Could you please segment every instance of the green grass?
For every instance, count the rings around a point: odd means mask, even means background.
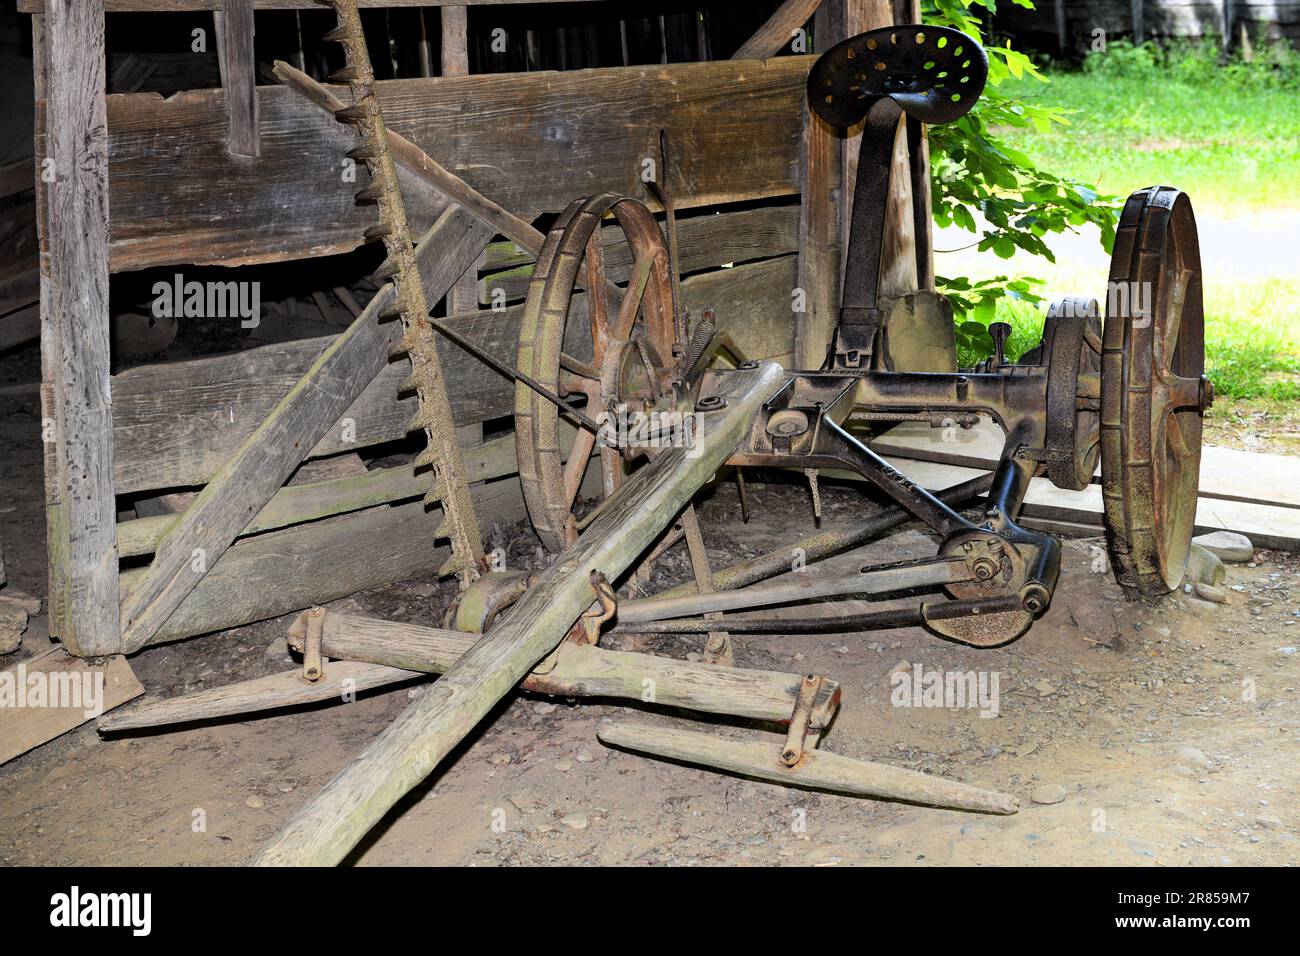
[[[1047,132],[1001,129],[998,133],[1049,172],[1097,184],[1103,192],[1125,196],[1133,189],[1157,183],[1175,185],[1190,194],[1201,222],[1277,211],[1300,212],[1300,58],[1286,48],[1260,51],[1255,63],[1220,66],[1212,46],[1177,46],[1164,51],[1116,44],[1077,72],[1049,71],[1050,82],[1016,81],[1009,92],[1075,110],[1069,127],[1058,126]],[[1300,400],[1300,270],[1244,280],[1206,260],[1205,267],[1206,368],[1219,396],[1232,399]],[[1023,254],[1002,261],[989,253],[938,257],[938,272],[978,280],[1001,274],[1039,277],[1046,281],[1038,291],[1049,300],[1070,292],[1105,297],[1106,269],[1094,263],[1082,266],[1078,243],[1055,263]],[[1003,297],[994,317],[1014,326],[1007,352],[1015,358],[1038,343],[1045,306]],[[963,348],[959,358],[964,366],[983,356],[978,350]]]
[[[1271,278],[1242,284],[1209,278],[1205,290],[1206,371],[1219,396],[1230,399],[1263,398],[1282,401],[1300,401],[1300,319],[1295,304],[1300,301],[1300,278]],[[1014,360],[1035,346],[1041,338],[1045,306],[1006,298],[998,303],[995,320],[1009,323],[1014,328],[1007,344],[1007,354]],[[1104,302],[1106,279],[1105,270],[1076,270],[1065,267],[1054,270],[1048,300],[1074,292],[1093,294]],[[959,363],[967,367],[986,354],[988,350],[959,349]]]
[[[1072,110],[1068,126],[1056,125],[1048,132],[1008,129],[998,132],[1047,170],[1099,185],[1101,191],[1122,196],[1137,187],[1159,183],[1176,185],[1192,196],[1198,211],[1222,218],[1270,209],[1300,207],[1300,69],[1288,47],[1262,52],[1252,64],[1216,65],[1212,48],[1180,47],[1162,55],[1114,43],[1106,54],[1094,54],[1091,68],[1075,72],[1050,71],[1048,84],[1028,79],[1010,82],[1008,94]]]

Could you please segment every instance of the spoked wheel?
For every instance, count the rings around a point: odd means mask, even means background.
[[[557,220],[541,249],[530,284],[520,332],[518,368],[562,396],[586,395],[586,414],[592,418],[623,403],[633,412],[654,402],[670,385],[674,323],[668,255],[664,238],[653,215],[639,202],[609,193],[572,203]],[[516,387],[515,416],[518,465],[525,504],[538,534],[547,548],[557,553],[573,543],[579,530],[573,507],[599,436],[581,427],[565,461],[561,444],[558,408],[523,382]],[[625,236],[633,259],[628,286],[620,291],[608,281],[600,222],[611,211]],[[600,446],[603,495],[611,495],[621,481],[625,460],[617,448]],[[583,349],[583,328],[590,326],[590,361],[572,357],[564,348]],[[586,295],[579,301],[573,296],[580,274]]]
[[[1104,329],[1101,383],[1102,480],[1105,524],[1116,578],[1130,595],[1157,596],[1178,586],[1184,574],[1196,517],[1203,414],[1214,398],[1204,375],[1204,332],[1201,271],[1197,233],[1190,200],[1172,187],[1152,187],[1131,194],[1121,216],[1112,258],[1108,314]]]

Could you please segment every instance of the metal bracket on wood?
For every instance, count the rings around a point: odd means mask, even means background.
[[[305,616],[305,631],[303,651],[304,658],[303,671],[304,680],[315,682],[324,677],[324,664],[322,644],[323,638],[323,628],[326,611],[321,607],[312,607]]]
[[[809,732],[812,713],[823,683],[823,677],[813,674],[807,674],[802,680],[792,713],[785,743],[780,755],[780,761],[784,766],[793,768],[798,765],[803,758],[805,745]]]

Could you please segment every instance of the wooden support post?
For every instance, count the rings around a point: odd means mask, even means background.
[[[129,653],[145,645],[251,520],[272,498],[300,462],[388,362],[390,341],[402,333],[399,323],[380,324],[379,318],[392,304],[392,286],[387,284],[346,331],[340,334],[209,483],[160,545],[146,574],[135,583],[121,604],[124,649]],[[492,233],[460,206],[450,206],[419,244],[416,255],[429,299],[442,298],[456,277],[485,247]]]
[[[256,62],[254,52],[254,0],[224,0],[223,10],[214,12],[215,30],[222,83],[226,96],[229,125],[227,148],[234,155],[255,157],[260,155],[256,82]]]
[[[96,656],[118,653],[121,648],[117,606],[118,566],[115,533],[109,327],[107,145],[103,0],[50,4],[44,20],[46,130],[45,155],[53,161],[54,178],[43,187],[42,284],[42,384],[51,596],[51,630],[75,655]]]
[[[443,76],[463,76],[469,74],[468,32],[468,15],[466,6],[443,6],[441,10],[441,71]],[[478,309],[477,286],[480,257],[454,284],[447,298],[447,315]]]
[[[784,744],[776,740],[741,741],[710,734],[624,721],[607,721],[598,727],[597,736],[604,744],[713,768],[786,785],[1002,815],[1015,814],[1020,806],[1015,796],[982,789],[929,774],[849,758],[819,750],[807,749],[796,767],[785,767],[779,760]]]
[[[765,59],[775,55],[791,43],[796,30],[802,27],[817,11],[823,0],[786,0],[766,22],[733,54],[732,59]]]
[[[798,287],[799,301],[794,304],[796,321],[796,358],[798,368],[819,368],[826,357],[837,321],[840,281],[840,220],[836,203],[842,145],[838,132],[805,104],[803,128]],[[829,0],[817,10],[814,25],[814,48],[820,54],[842,38],[842,8],[839,0]]]
[[[593,602],[591,576],[595,571],[614,581],[627,570],[742,440],[758,410],[786,378],[779,366],[766,363],[726,377],[720,395],[726,404],[720,411],[706,413],[693,449],[668,449],[625,482],[579,539],[538,580],[489,635],[481,639],[288,823],[254,861],[260,865],[327,865],[340,862],[372,826],[446,757],[502,698],[559,645],[575,621]]]
[[[301,681],[301,669],[161,700],[147,701],[127,712],[105,716],[98,724],[100,732],[114,732],[244,714],[342,698],[345,680],[355,681],[356,691],[401,682],[423,675],[444,673],[479,641],[479,635],[330,611],[323,621],[323,653],[333,660],[326,665],[323,679],[313,684]],[[520,685],[522,690],[556,696],[614,698],[644,703],[647,687],[653,687],[655,705],[778,723],[789,720],[803,675],[769,671],[731,668],[566,642],[560,646],[549,671],[527,675]],[[840,691],[838,683],[824,678],[812,715],[812,725],[825,728],[839,706]],[[301,645],[300,632],[294,624],[290,645]]]

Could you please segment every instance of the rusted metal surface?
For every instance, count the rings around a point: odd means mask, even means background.
[[[324,675],[324,668],[322,644],[323,625],[326,612],[324,608],[312,607],[305,616],[305,632],[303,642],[303,678],[312,682],[320,680]]]
[[[779,758],[781,763],[787,767],[794,767],[799,764],[803,757],[805,741],[808,735],[813,708],[822,685],[822,677],[814,674],[807,674],[801,682],[787,731],[786,741]]]
[[[1204,373],[1204,326],[1200,256],[1194,216],[1188,196],[1171,187],[1153,187],[1133,193],[1124,207],[1116,237],[1110,274],[1112,310],[1105,324],[1101,379],[1102,480],[1108,541],[1117,579],[1132,594],[1155,595],[1177,587],[1183,576],[1194,526],[1201,449],[1202,417],[1214,397]]]
[[[348,156],[366,163],[372,183],[357,195],[358,205],[376,205],[381,222],[366,231],[367,240],[382,239],[388,256],[382,271],[389,274],[395,290],[396,313],[382,318],[399,318],[404,328],[401,349],[408,357],[412,370],[408,385],[418,398],[419,410],[410,427],[425,433],[427,448],[415,461],[415,467],[429,466],[429,479],[437,490],[426,499],[441,506],[444,519],[435,536],[449,538],[453,554],[439,573],[457,573],[464,588],[485,570],[481,536],[465,472],[438,352],[428,317],[430,312],[421,281],[382,110],[374,89],[374,76],[356,0],[333,0],[322,5],[334,7],[339,25],[325,37],[342,45],[346,61],[344,68],[331,76],[331,81],[348,83],[353,104],[334,112],[339,121],[355,126],[361,142]]]

